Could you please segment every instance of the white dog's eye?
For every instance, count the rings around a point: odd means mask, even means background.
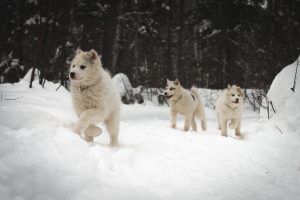
[[[76,65],[71,66],[74,68],[75,66]]]
[[[236,95],[233,94],[230,96],[234,97]]]
[[[239,93],[238,97],[242,96],[240,95]]]
[[[174,88],[170,88],[170,90],[174,90]]]
[[[82,70],[86,68],[86,66],[85,65],[81,65],[80,68],[81,70],[82,68]]]

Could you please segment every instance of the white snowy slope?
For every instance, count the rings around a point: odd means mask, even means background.
[[[276,76],[269,90],[267,95],[270,102],[272,101],[273,109],[270,104],[270,110],[269,115],[272,119],[271,120],[276,126],[280,128],[282,132],[298,132],[300,135],[300,108],[299,104],[300,100],[300,55],[299,58],[293,63],[289,65],[282,69],[280,73]],[[267,113],[266,109],[261,109],[261,118],[267,118]],[[297,66],[299,64],[297,73],[296,74]],[[294,85],[294,80],[295,82],[295,88]]]
[[[271,125],[267,126],[265,122],[259,122],[257,114],[245,110],[243,117],[242,128],[244,139],[226,138],[218,135],[215,114],[213,110],[206,108],[208,123],[208,129],[205,133],[201,132],[197,133],[192,131],[185,133],[180,130],[183,126],[183,119],[179,118],[178,129],[169,129],[168,107],[161,107],[150,105],[135,105],[127,106],[123,105],[122,110],[120,140],[120,148],[112,148],[107,145],[109,142],[106,130],[92,143],[88,144],[68,129],[64,128],[64,124],[76,122],[77,118],[73,111],[69,92],[62,87],[56,92],[57,85],[47,81],[43,90],[36,81],[30,90],[26,80],[15,84],[0,84],[0,91],[0,199],[7,200],[76,200],[137,199],[204,199],[208,200],[233,199],[284,199],[295,200],[300,198],[300,134],[295,132],[281,134]]]

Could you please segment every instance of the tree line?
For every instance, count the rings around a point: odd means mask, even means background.
[[[234,83],[246,88],[267,88],[278,72],[286,65],[297,59],[300,51],[300,0],[151,0],[63,0],[1,0],[0,5],[0,82],[17,82],[30,68],[34,67],[40,70],[40,84],[46,79],[55,82],[60,82],[63,86],[68,86],[68,67],[76,49],[80,48],[84,50],[94,49],[102,55],[102,61],[105,67],[114,75],[121,72],[128,76],[133,86],[156,87],[164,87],[167,78],[171,79],[178,78],[183,86],[189,87],[193,84],[199,87],[208,88],[223,88],[229,83]]]

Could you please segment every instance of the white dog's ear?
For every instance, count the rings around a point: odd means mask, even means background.
[[[180,83],[178,79],[176,77],[176,80],[174,82],[175,85],[180,85]]]
[[[82,51],[79,47],[76,51],[76,54],[78,54],[82,52]]]
[[[178,79],[176,78],[174,82],[175,85],[180,85],[180,83]]]
[[[87,54],[90,60],[95,60],[96,59],[98,55],[97,52],[93,49],[91,49]]]
[[[229,90],[230,90],[232,86],[229,84],[227,86],[228,91]]]
[[[169,84],[171,82],[168,78],[167,80],[167,84]]]

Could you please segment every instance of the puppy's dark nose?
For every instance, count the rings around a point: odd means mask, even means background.
[[[236,102],[239,103],[239,99],[237,98],[236,97]]]
[[[165,92],[164,95],[167,96],[167,92]]]
[[[75,73],[74,72],[70,72],[70,74],[69,74],[72,79],[75,77]]]

